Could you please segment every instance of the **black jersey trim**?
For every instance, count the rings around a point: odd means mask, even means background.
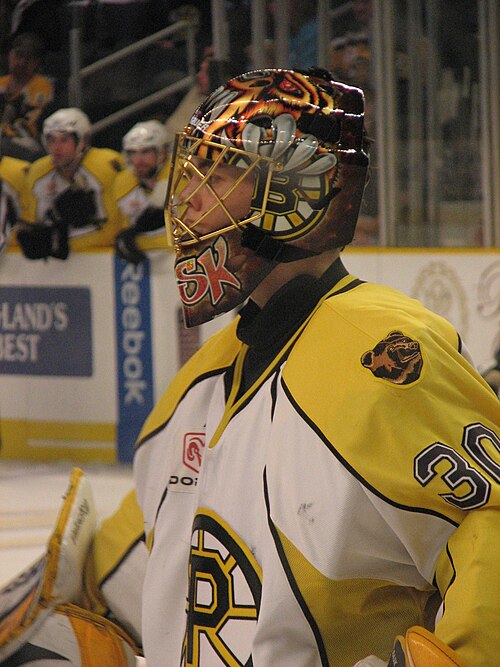
[[[281,381],[282,388],[290,403],[295,410],[300,416],[325,444],[339,462],[368,490],[388,504],[400,509],[416,513],[431,515],[444,520],[456,527],[460,524],[445,515],[433,510],[417,507],[408,506],[397,502],[387,497],[372,485],[343,457],[317,425],[309,417],[297,403],[282,376]]]
[[[264,494],[267,513],[268,523],[276,548],[279,558],[288,581],[294,595],[306,619],[310,626],[316,640],[318,651],[322,666],[328,667],[329,663],[324,643],[318,626],[302,595],[287,561],[281,541],[278,532],[270,515],[270,504],[269,499],[266,468],[265,467],[263,477]]]
[[[229,367],[225,367],[204,373],[194,379],[180,396],[172,413],[166,420],[152,431],[145,435],[142,439],[138,440],[135,446],[135,452],[160,432],[165,429],[175,413],[179,405],[187,394],[199,383],[216,376],[225,373]]]
[[[271,421],[273,421],[277,398],[277,390],[279,375],[276,371],[271,384]]]
[[[163,504],[167,496],[168,492],[168,484],[164,490],[161,497],[156,511],[152,530],[150,534],[151,538],[148,551],[151,552],[153,548],[154,542],[155,533],[154,533],[159,514]],[[147,543],[147,537],[146,540]]]
[[[70,664],[70,659],[61,654],[37,645],[28,642],[1,664],[5,667],[21,667],[27,664],[35,664],[42,661],[45,663],[50,661],[50,664],[57,662],[65,662]]]
[[[436,575],[434,576],[434,580],[433,582],[436,588],[439,592],[441,597],[443,609],[443,615],[446,609],[446,595],[453,585],[457,577],[457,574],[455,565],[454,560],[449,548],[449,544],[447,542],[446,547],[446,554],[448,558],[449,563],[452,570],[452,575],[444,591],[441,591],[439,588]]]

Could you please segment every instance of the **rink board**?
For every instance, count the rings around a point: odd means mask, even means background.
[[[144,420],[185,357],[231,317],[225,316],[198,330],[183,329],[172,268],[172,256],[163,252],[153,253],[148,263],[136,268],[116,258],[111,252],[75,253],[67,260],[29,261],[14,251],[0,258],[0,457],[16,459],[128,462],[132,458],[133,444]],[[349,271],[360,278],[396,287],[449,319],[457,327],[481,371],[492,363],[495,346],[499,344],[500,299],[500,258],[498,251],[474,250],[353,249],[344,252],[344,261]]]

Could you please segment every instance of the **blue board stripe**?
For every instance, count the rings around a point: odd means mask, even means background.
[[[134,445],[141,428],[153,406],[153,377],[152,354],[150,265],[148,260],[135,267],[115,255],[114,264],[115,283],[116,337],[118,379],[117,385],[118,397],[117,453],[119,462],[132,462]]]

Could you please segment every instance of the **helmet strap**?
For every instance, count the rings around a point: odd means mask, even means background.
[[[241,245],[252,250],[257,255],[271,261],[282,263],[287,263],[311,257],[319,254],[319,253],[289,245],[283,242],[273,238],[267,233],[251,224],[242,231]]]

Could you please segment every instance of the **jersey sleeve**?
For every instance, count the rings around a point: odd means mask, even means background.
[[[321,311],[314,326],[299,341],[283,373],[291,401],[346,472],[360,484],[383,523],[389,527],[409,559],[407,570],[413,569],[430,586],[437,587],[444,602],[444,614],[435,627],[436,635],[472,665],[495,664],[498,645],[498,605],[500,581],[498,570],[499,498],[500,465],[499,402],[479,374],[459,352],[459,338],[451,325],[408,299],[398,305],[396,293],[374,293],[375,286],[360,286],[358,294],[337,298]],[[308,358],[307,372],[299,371],[300,358]],[[391,567],[397,573],[398,564],[395,558]],[[325,337],[325,331],[336,333]]]
[[[102,616],[113,619],[131,633],[135,640],[141,643],[141,619],[142,587],[146,568],[147,552],[144,540],[144,529],[142,513],[137,502],[135,491],[130,491],[122,501],[115,513],[101,522],[90,549],[84,573],[84,602],[87,609]]]

